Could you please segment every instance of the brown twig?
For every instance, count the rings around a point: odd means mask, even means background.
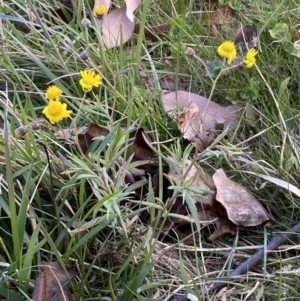
[[[285,243],[289,240],[293,238],[296,234],[300,233],[300,222],[292,228],[287,231],[273,236],[271,240],[267,245],[266,249],[262,248],[260,249],[249,258],[240,265],[234,270],[232,272],[228,278],[221,282],[221,281],[213,283],[200,289],[200,294],[205,293],[209,291],[217,292],[228,285],[230,280],[230,282],[235,281],[239,281],[239,277],[238,279],[237,276],[241,276],[254,267],[262,260],[265,252],[277,249],[277,248]],[[187,293],[183,295],[175,295],[169,298],[167,301],[186,301],[190,300]]]

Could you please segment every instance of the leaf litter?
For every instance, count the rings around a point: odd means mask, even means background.
[[[263,224],[271,220],[270,216],[256,198],[244,188],[228,178],[223,170],[219,169],[211,176],[200,168],[200,166],[193,161],[187,160],[180,169],[172,168],[172,164],[170,164],[170,169],[166,178],[170,181],[163,183],[164,187],[168,185],[170,191],[174,185],[187,186],[183,183],[188,183],[190,189],[187,189],[187,194],[189,194],[195,205],[198,217],[199,218],[195,219],[192,211],[180,193],[170,205],[171,221],[174,225],[186,225],[186,228],[181,227],[179,231],[181,235],[185,236],[191,233],[190,226],[193,220],[198,220],[201,225],[202,229],[214,223],[214,230],[207,240],[214,240],[221,235],[228,234],[235,234],[237,226],[246,227],[251,227]],[[172,194],[164,194],[164,200],[166,201],[170,198],[172,198]],[[174,159],[169,158],[170,162],[176,163]],[[193,187],[197,188],[197,193],[194,193]]]
[[[224,107],[202,96],[192,93],[184,91],[178,91],[162,95],[164,108],[167,113],[171,118],[176,120],[178,115],[178,127],[188,141],[197,143],[200,151],[202,151],[210,145],[217,136],[218,125],[221,125],[227,127],[231,130],[235,130],[238,125],[242,110],[244,105],[240,103]]]
[[[104,0],[99,0],[95,1],[94,8],[94,13],[97,5],[104,5],[106,9],[106,12],[103,17],[103,20],[97,20],[98,24],[103,36],[103,40],[106,46],[110,48],[121,45],[127,42],[131,37],[134,31],[135,25],[134,14],[133,14],[140,4],[142,0],[125,0],[126,5],[120,8],[118,8],[109,13],[107,13],[112,1]]]
[[[76,275],[75,271],[68,268],[67,270],[68,274],[67,274],[58,262],[49,262],[41,261],[41,267],[43,271],[39,274],[35,281],[34,288],[32,295],[32,300],[35,301],[74,301],[74,300],[68,288],[68,284],[70,279]]]
[[[207,239],[214,240],[218,237],[227,233],[234,234],[237,226],[246,227],[253,227],[270,221],[270,216],[256,198],[242,187],[228,178],[222,169],[218,169],[212,176],[206,172],[194,161],[186,160],[179,166],[174,158],[168,157],[168,168],[164,170],[163,192],[163,201],[167,202],[172,199],[169,208],[171,217],[166,227],[170,230],[170,221],[183,237],[188,235],[192,223],[198,220],[202,229],[214,223],[214,231]],[[172,118],[175,114],[174,105],[177,101],[181,109],[188,109],[183,113],[179,113],[179,127],[185,137],[194,142],[186,133],[192,133],[195,140],[200,138],[196,134],[195,123],[199,130],[200,126],[207,130],[216,129],[216,125],[220,123],[224,124],[233,130],[238,125],[238,115],[237,106],[223,107],[199,95],[183,91],[178,91],[178,102],[175,98],[176,93],[170,93],[163,96],[164,108]],[[142,128],[133,128],[127,138],[133,139],[129,161],[140,163],[139,169],[145,170],[141,173],[137,172],[131,175],[131,181],[127,175],[125,185],[132,184],[145,176],[145,172],[153,174],[153,181],[154,191],[157,196],[160,189],[158,169],[153,168],[156,159],[155,152],[150,139]],[[109,135],[110,131],[107,127],[95,124],[79,129],[77,136],[72,138],[73,143],[78,140],[77,146],[86,154],[97,137]],[[184,198],[180,193],[174,196],[173,187],[187,186],[183,183],[188,183],[187,193]],[[213,139],[203,135],[201,142],[204,149],[209,146]],[[125,159],[121,157],[115,163],[116,171],[124,165]],[[207,112],[205,118],[201,119],[199,108]],[[59,136],[68,136],[69,132],[59,132]],[[194,204],[186,201],[187,194]],[[146,224],[148,218],[142,218]],[[178,225],[182,227],[178,230]]]
[[[216,196],[216,200],[222,204],[226,210],[229,219],[235,224],[239,226],[250,227],[259,225],[271,220],[269,215],[263,207],[256,198],[245,189],[241,186],[230,180],[226,175],[223,169],[218,169],[212,177],[215,184],[217,192]]]

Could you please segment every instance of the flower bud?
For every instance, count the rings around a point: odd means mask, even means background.
[[[186,52],[185,50],[185,55],[190,58],[193,58],[195,54],[194,48],[193,50],[191,47],[187,47]]]
[[[15,137],[19,139],[23,137],[27,134],[28,130],[27,127],[23,126],[20,126],[16,128],[15,131]]]
[[[139,73],[139,78],[146,78],[147,77],[146,73],[142,70],[140,70]]]
[[[40,129],[40,124],[37,122],[32,122],[30,125],[33,130],[37,130]]]
[[[79,56],[80,58],[80,59],[84,60],[84,61],[88,59],[89,55],[88,57],[88,52],[85,50],[81,52]]]
[[[85,18],[81,21],[82,26],[86,28],[92,27],[91,26],[91,21],[89,19]]]

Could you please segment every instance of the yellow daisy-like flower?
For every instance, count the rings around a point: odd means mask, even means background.
[[[95,12],[97,16],[102,16],[104,15],[106,11],[106,7],[103,5],[99,5],[95,8]]]
[[[80,71],[82,77],[79,82],[83,90],[88,92],[92,90],[93,87],[97,87],[101,85],[102,83],[102,78],[100,74],[98,74],[96,75],[94,71],[90,70],[83,70],[85,71]]]
[[[45,97],[50,100],[52,99],[53,100],[59,101],[60,98],[62,94],[62,90],[57,86],[56,85],[52,85],[47,88]]]
[[[59,101],[56,101],[52,99],[50,99],[48,106],[45,107],[42,113],[48,118],[51,123],[51,124],[55,124],[55,123],[60,121],[65,118],[70,117],[70,115],[72,112],[72,110],[67,110],[67,104],[64,103],[64,104]]]
[[[234,43],[230,41],[225,41],[218,47],[217,51],[220,56],[225,58],[228,60],[228,64],[231,64],[232,60],[237,56],[236,49]]]
[[[245,60],[243,61],[247,68],[251,68],[254,64],[256,60],[255,56],[257,55],[258,51],[257,51],[253,48],[251,49],[247,52]]]

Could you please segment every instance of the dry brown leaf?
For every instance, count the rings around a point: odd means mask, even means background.
[[[212,177],[217,190],[216,199],[219,202],[224,206],[227,212],[229,220],[231,220],[234,224],[247,227],[250,226],[256,226],[266,222],[270,220],[270,217],[266,211],[256,198],[241,186],[234,182],[229,179],[226,175],[223,169],[218,169]]]
[[[105,11],[104,15],[107,15],[108,12],[111,4],[111,0],[94,0],[94,6],[93,10],[95,14],[95,11],[96,7],[100,5],[104,5],[105,7]]]
[[[195,163],[190,160],[186,160],[184,164],[180,169],[181,174],[174,170],[171,165],[168,175],[169,177],[175,184],[180,185],[181,178],[185,181],[189,181],[190,185],[194,187],[201,188],[208,191],[211,191],[211,193],[207,192],[204,192],[203,195],[196,195],[198,196],[193,195],[192,197],[195,203],[199,205],[199,207],[206,207],[211,206],[213,201],[215,197],[215,192],[214,194],[215,189],[213,181],[210,175],[208,174]],[[172,157],[168,157],[169,160],[175,164],[177,163]],[[192,168],[191,166],[192,163]]]
[[[153,149],[148,145],[151,143],[150,139],[146,133],[145,132],[143,128],[137,128],[137,129],[130,133],[130,138],[135,138],[135,140],[133,146],[134,160],[152,160],[156,157],[155,156]]]
[[[80,131],[80,132],[77,136],[78,145],[81,149],[83,153],[86,153],[88,149],[91,145],[93,143],[93,139],[97,137],[104,136],[106,136],[109,132],[108,128],[95,124],[90,124],[84,131],[84,129]]]
[[[224,107],[212,101],[210,101],[206,98],[202,96],[192,93],[185,91],[180,91],[176,92],[173,92],[163,95],[163,101],[165,110],[172,118],[174,109],[177,104],[180,109],[189,107],[191,102],[195,102],[197,105],[202,115],[206,110],[206,114],[211,115],[215,120],[216,124],[223,124],[226,126],[228,125],[230,129],[235,129],[238,123],[238,110],[240,110],[242,106],[241,104],[226,106],[228,107]]]
[[[73,297],[69,291],[68,286],[69,279],[75,276],[76,273],[70,269],[68,269],[68,276],[58,262],[40,262],[43,267],[43,272],[39,274],[35,281],[34,290],[32,296],[32,301],[74,301]]]
[[[83,153],[86,153],[93,142],[95,138],[102,136],[107,136],[110,131],[107,127],[99,125],[93,123],[88,126],[79,128],[75,132],[75,129],[67,129],[56,132],[56,135],[68,141],[69,144],[75,144],[77,137],[77,145]],[[133,159],[134,161],[143,160],[154,160],[155,156],[154,152],[150,145],[151,144],[151,140],[142,128],[136,128],[131,131],[129,135],[129,139],[134,139],[132,149]]]
[[[141,0],[125,0],[126,4],[126,14],[128,18],[131,22],[134,22],[134,17],[133,12],[137,9],[141,2]]]
[[[206,25],[210,26],[212,32],[210,33],[215,36],[219,35],[219,31],[218,27],[220,26],[227,25],[232,25],[234,22],[238,20],[238,16],[234,10],[228,6],[222,6],[209,14],[205,24]],[[223,27],[221,31],[225,31]]]
[[[156,39],[158,36],[169,32],[171,28],[171,25],[169,24],[160,24],[162,25],[154,26],[145,26],[144,28],[144,32],[146,39]],[[140,30],[140,24],[136,24],[134,28],[134,33],[138,34]]]
[[[214,132],[217,124],[223,124],[231,129],[235,129],[238,124],[239,118],[239,112],[243,105],[242,104],[232,105],[224,107],[202,96],[192,93],[184,91],[182,91],[168,93],[162,96],[165,110],[171,118],[174,118],[174,109],[184,110],[179,119],[179,127],[187,139],[193,142],[193,138],[199,138],[199,144],[200,150],[206,148],[212,141],[215,134]],[[199,109],[196,108],[195,103]]]
[[[216,126],[215,119],[211,116],[207,114],[204,121],[197,105],[195,102],[191,102],[188,108],[185,109],[183,113],[179,116],[178,125],[179,128],[182,133],[184,138],[191,142],[199,142],[200,150],[204,149],[210,145],[213,141],[216,136],[215,131]]]
[[[125,5],[124,7],[118,9],[105,16],[104,16],[102,24],[102,32],[105,44],[109,48],[115,47],[120,45],[128,41],[131,37],[133,33],[134,29],[134,22],[129,19],[126,14],[127,9]]]
[[[246,47],[247,49],[254,48],[259,48],[259,39],[257,34],[257,30],[255,26],[249,25],[244,25],[238,30],[235,38],[234,43],[236,45],[242,42],[243,43],[248,47]]]
[[[134,31],[134,17],[133,13],[135,9],[140,5],[141,0],[127,0],[125,6],[121,8],[115,10],[108,14],[104,16],[101,28],[104,42],[108,48],[110,48],[121,45],[123,43],[127,42],[131,37]]]
[[[215,229],[213,233],[207,238],[212,241],[219,237],[220,236],[226,234],[232,234],[232,235],[236,234],[236,225],[230,221],[227,217],[221,217],[209,210],[204,210],[200,212],[199,211],[198,216],[201,224],[205,226],[205,222],[210,222],[214,224],[215,225]]]

